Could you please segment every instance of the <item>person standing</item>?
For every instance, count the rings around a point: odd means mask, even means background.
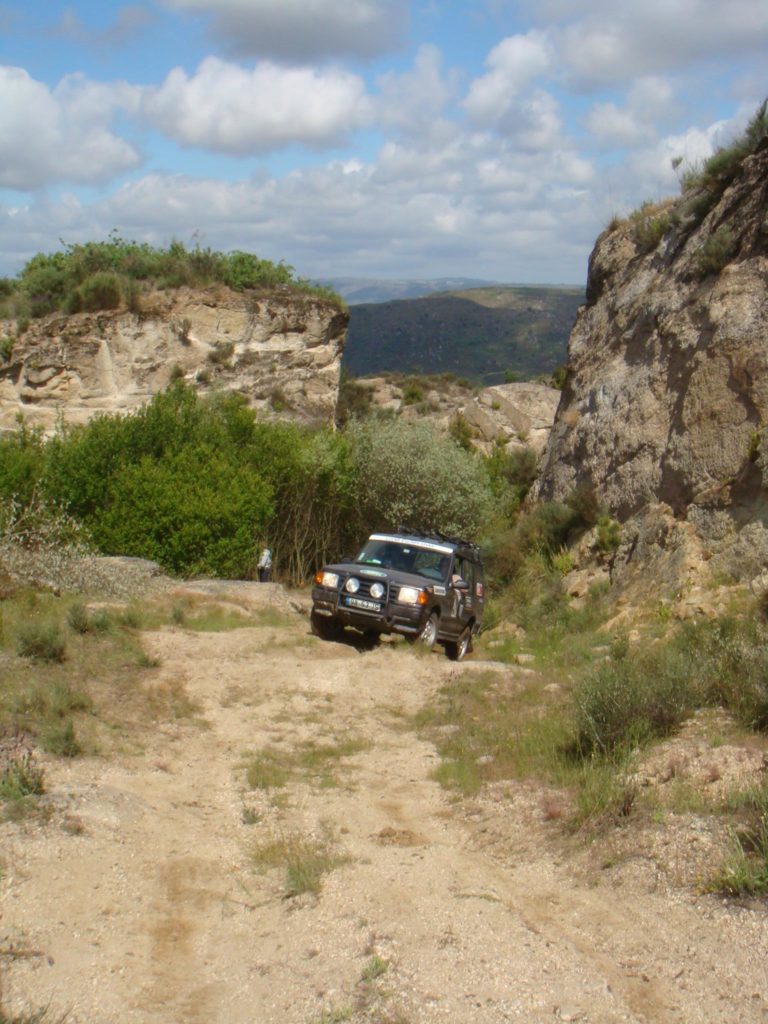
[[[262,551],[257,565],[258,573],[259,582],[269,582],[271,578],[272,560],[271,550],[265,545]]]

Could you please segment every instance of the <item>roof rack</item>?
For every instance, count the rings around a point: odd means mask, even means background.
[[[410,536],[434,539],[460,547],[466,548],[474,552],[479,554],[480,548],[477,543],[459,537],[446,535],[436,530],[427,532],[409,527],[404,525],[399,525],[396,531],[399,534],[410,535]]]

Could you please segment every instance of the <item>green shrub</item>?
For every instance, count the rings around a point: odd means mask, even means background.
[[[272,408],[275,412],[280,412],[288,410],[292,408],[291,404],[282,388],[277,385],[270,390],[269,397],[269,401]]]
[[[335,417],[338,426],[344,426],[350,419],[359,418],[364,418],[370,414],[372,407],[372,389],[366,386],[348,375],[344,367],[342,367],[339,392]]]
[[[486,460],[486,465],[492,490],[499,510],[506,517],[511,517],[522,503],[536,478],[537,470],[537,455],[530,447],[517,447],[509,450],[502,444],[497,444]]]
[[[748,728],[761,732],[768,732],[768,628],[764,623],[747,618],[740,620],[730,617],[724,617],[713,622],[687,623],[670,643],[693,664],[707,703],[726,707]]]
[[[190,250],[176,240],[164,249],[127,241],[112,233],[107,241],[65,245],[63,251],[51,254],[38,254],[24,266],[17,281],[4,286],[0,297],[24,305],[28,315],[39,317],[60,309],[70,312],[118,308],[123,300],[132,312],[140,311],[141,288],[135,286],[137,282],[152,282],[157,288],[200,287],[219,282],[238,290],[262,287],[286,287],[330,300],[343,308],[343,301],[329,289],[319,288],[304,280],[295,278],[291,267],[239,251],[225,254],[198,247]]]
[[[217,342],[214,348],[208,353],[207,358],[210,363],[219,366],[223,366],[227,364],[234,353],[234,344],[231,342]]]
[[[82,635],[93,633],[101,633],[108,632],[112,626],[111,618],[107,609],[99,609],[94,612],[90,612],[83,603],[78,601],[71,605],[67,613],[67,621],[71,629],[75,632]]]
[[[613,553],[619,548],[621,541],[621,523],[604,514],[599,516],[596,526],[596,546],[599,552],[607,553]]]
[[[372,526],[393,528],[405,524],[413,528],[450,534],[476,535],[490,513],[492,496],[486,470],[480,458],[465,451],[425,422],[392,421],[388,423],[353,423],[347,428],[357,469],[364,520]]]
[[[569,536],[578,520],[572,509],[562,503],[548,502],[537,505],[520,515],[513,526],[503,529],[493,536],[487,550],[487,566],[489,575],[497,585],[510,584],[526,568],[536,567],[537,574],[540,566],[546,576],[553,556],[567,545]],[[536,557],[530,563],[531,556]]]
[[[224,282],[235,290],[253,289],[262,286],[287,285],[293,282],[293,268],[282,262],[276,264],[259,258],[253,254],[241,251],[233,251],[226,259],[224,274]]]
[[[560,365],[553,372],[550,379],[550,386],[558,390],[563,390],[566,384],[568,377],[568,369],[566,365]]]
[[[403,404],[407,406],[417,404],[424,401],[424,392],[419,380],[411,379],[404,384],[402,392],[403,398]]]
[[[27,796],[38,795],[44,793],[44,770],[37,765],[32,751],[18,748],[5,755],[0,770],[0,800],[20,800]]]
[[[76,735],[74,724],[70,717],[62,721],[53,721],[42,728],[40,735],[40,742],[44,749],[51,753],[62,757],[73,758],[82,753],[82,747]]]
[[[91,625],[90,615],[85,605],[81,602],[75,602],[69,609],[67,613],[67,621],[71,628],[77,633],[82,634],[86,634],[90,631]]]
[[[734,233],[730,228],[723,226],[718,229],[708,237],[696,254],[696,268],[700,276],[704,277],[710,274],[718,274],[734,258],[738,251],[738,241]]]
[[[708,884],[708,890],[723,893],[729,896],[764,896],[768,894],[768,785],[763,783],[755,787],[732,794],[728,801],[728,810],[736,814],[741,820],[739,825],[731,831],[732,852]]]
[[[582,758],[594,755],[610,756],[643,744],[655,737],[665,736],[672,732],[697,705],[698,695],[695,688],[695,663],[674,649],[663,648],[659,651],[638,652],[634,657],[605,662],[580,682],[575,691],[576,725],[575,749]]]
[[[18,654],[23,657],[27,657],[46,662],[63,662],[66,655],[66,642],[61,633],[58,623],[54,621],[40,622],[34,620],[21,625],[18,636],[17,647]]]
[[[639,212],[633,215],[631,235],[638,249],[643,253],[648,253],[654,250],[664,236],[670,229],[673,223],[673,218],[669,211],[652,214],[645,212],[649,208],[645,205]]]
[[[10,336],[2,336],[0,339],[0,361],[7,362],[10,360],[13,352],[14,344],[14,339]]]
[[[0,435],[0,503],[8,509],[8,503],[13,500],[22,508],[28,508],[31,504],[40,484],[45,462],[45,443],[41,431],[27,428],[23,423],[16,432]],[[7,517],[0,512],[0,537],[4,531],[3,526]]]
[[[124,467],[111,484],[109,505],[92,519],[93,536],[102,549],[111,553],[148,558],[157,562],[170,572],[182,575],[204,575],[244,578],[253,559],[255,537],[263,528],[270,509],[269,490],[257,473],[209,447],[201,445],[155,460],[146,456],[137,463]]]
[[[763,140],[768,137],[768,101],[764,101],[753,116],[742,136],[727,146],[718,148],[714,154],[701,165],[690,169],[683,177],[682,186],[687,208],[696,221],[700,221],[714,207],[725,190],[737,175],[745,158],[755,152]]]
[[[454,416],[450,419],[448,430],[449,434],[457,444],[467,452],[472,452],[474,449],[473,440],[475,435],[473,430],[469,423],[461,412],[457,411]]]

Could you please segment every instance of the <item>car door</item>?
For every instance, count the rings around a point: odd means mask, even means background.
[[[455,555],[448,588],[448,618],[444,625],[445,629],[454,636],[458,636],[462,631],[471,614],[474,589],[474,571],[470,562],[460,556]],[[456,587],[458,581],[463,582],[466,586]]]

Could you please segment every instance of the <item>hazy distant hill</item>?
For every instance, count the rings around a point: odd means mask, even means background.
[[[435,293],[493,285],[494,282],[482,279],[460,278],[418,279],[334,278],[319,282],[330,287],[345,299],[348,305],[364,303],[379,303],[397,299],[411,299]]]
[[[498,286],[456,290],[422,298],[355,305],[350,308],[350,324],[342,364],[355,377],[390,371],[425,373],[449,372],[483,384],[501,383],[510,371],[523,380],[550,373],[565,361],[567,342],[578,307],[584,302],[584,292],[577,288]]]

